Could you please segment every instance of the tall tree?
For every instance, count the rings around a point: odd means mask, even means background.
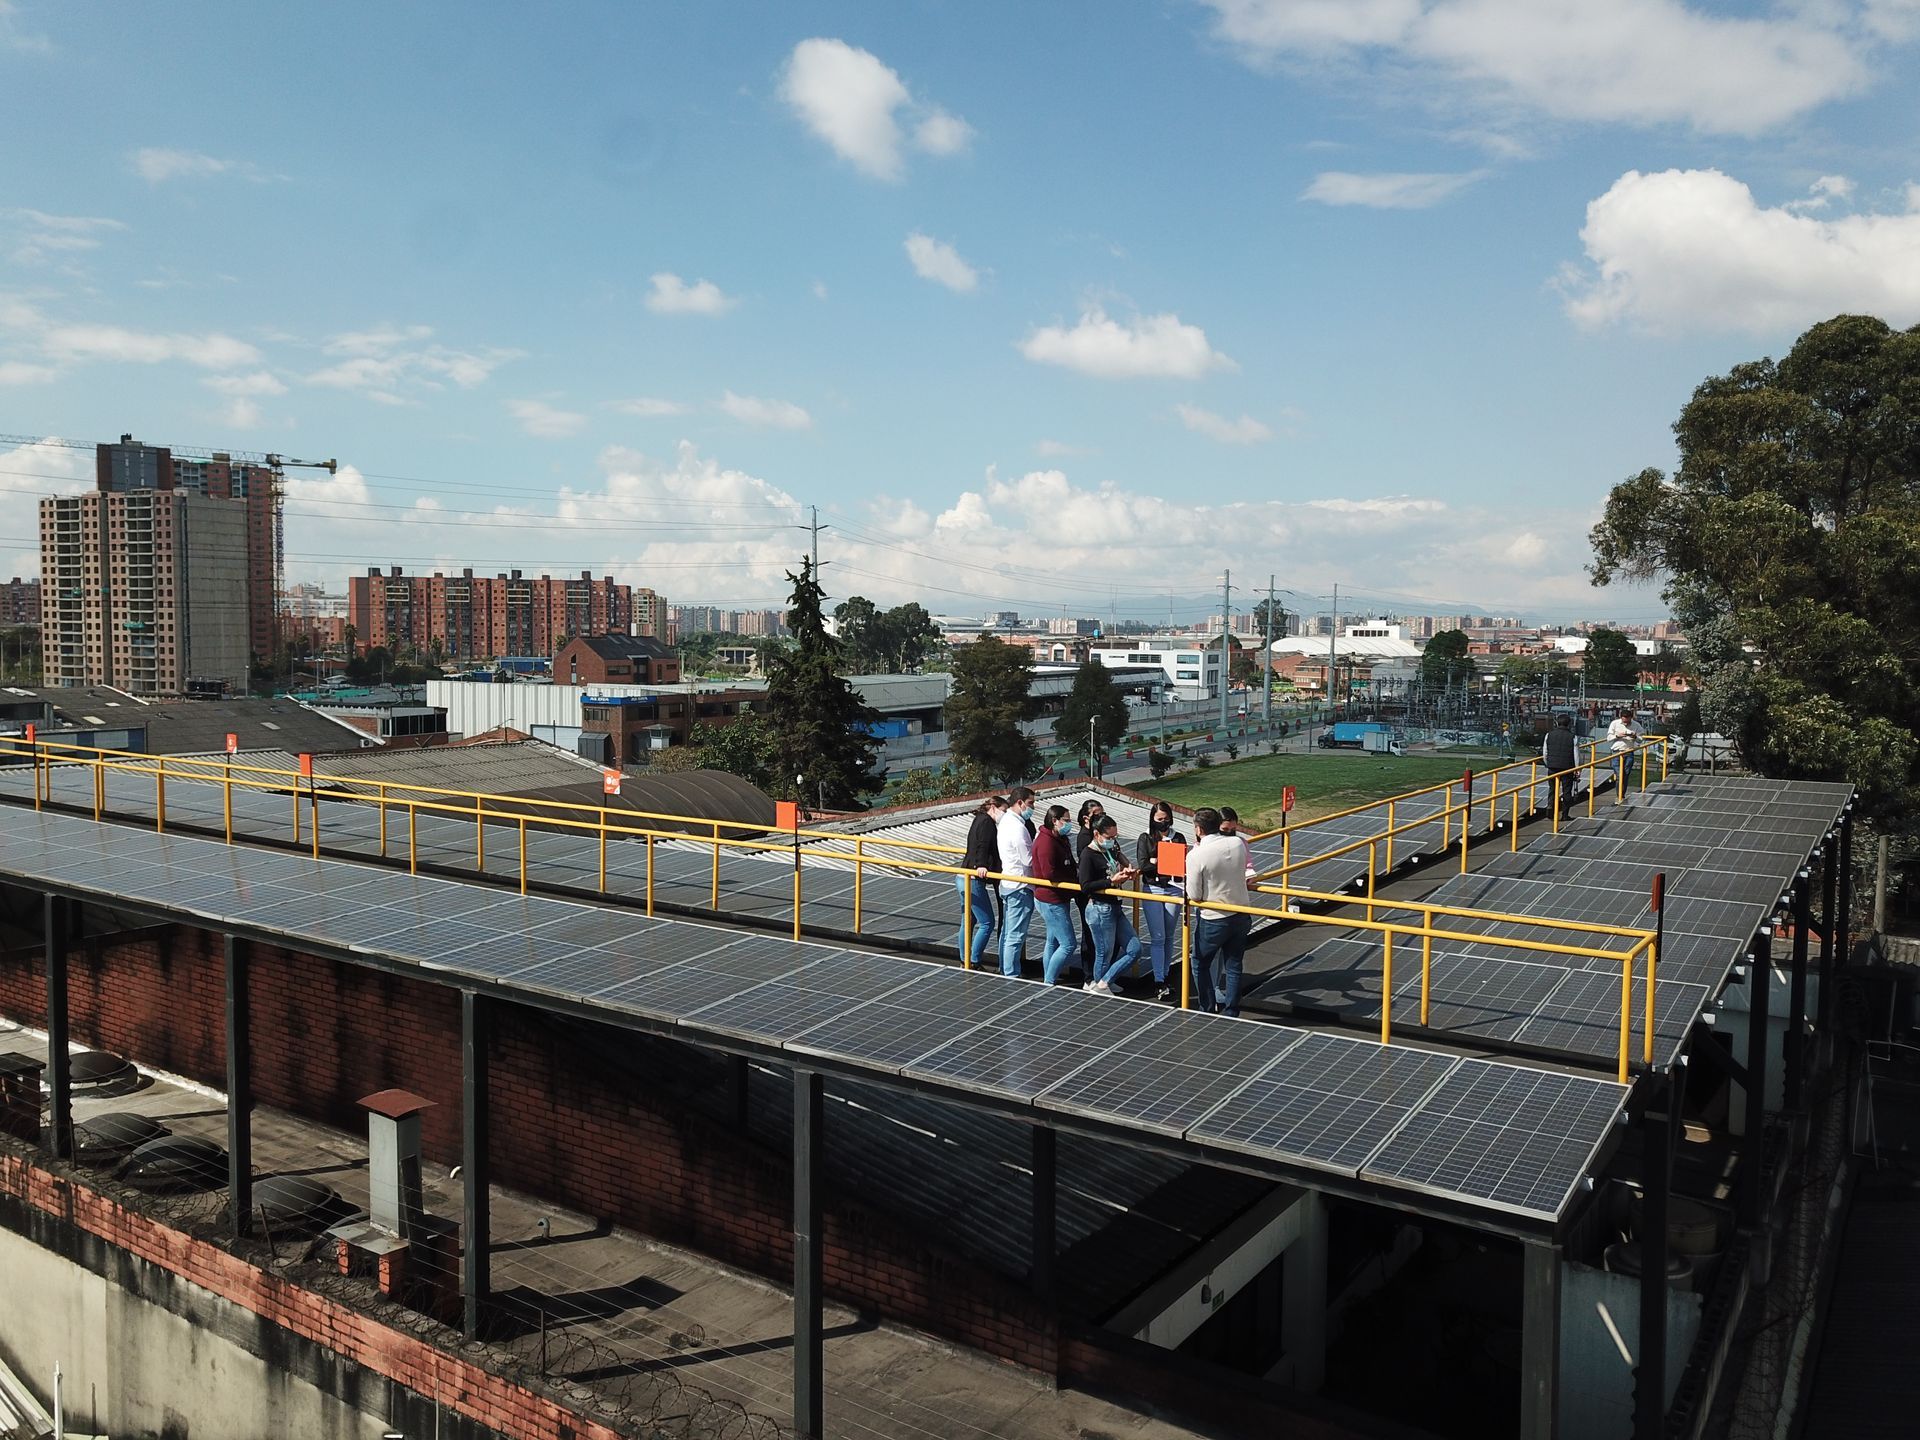
[[[763,789],[768,789],[776,782],[775,761],[772,734],[765,720],[753,713],[742,713],[725,726],[697,724],[692,727],[689,744],[697,756],[700,768],[725,771],[740,777]]]
[[[1748,362],[1699,385],[1675,426],[1681,463],[1671,478],[1650,468],[1616,486],[1592,535],[1595,582],[1664,576],[1667,602],[1690,641],[1706,725],[1734,740],[1746,762],[1765,775],[1852,780],[1860,789],[1863,810],[1880,820],[1909,825],[1920,796],[1920,390],[1920,328],[1899,332],[1868,316],[1839,316],[1807,331],[1783,359]]]
[[[1090,767],[1094,760],[1093,748],[1106,749],[1114,745],[1125,735],[1128,722],[1128,710],[1121,695],[1103,664],[1091,662],[1080,665],[1062,713],[1054,722],[1055,734],[1060,743],[1088,755]]]
[[[1033,740],[1020,729],[1020,722],[1032,718],[1036,707],[1031,695],[1032,655],[1026,648],[1012,646],[989,634],[970,643],[954,647],[946,718],[951,752],[964,766],[977,767],[990,776],[1013,782],[1026,778],[1038,758]]]
[[[786,623],[794,644],[771,664],[765,712],[774,768],[772,793],[836,809],[863,808],[864,798],[883,789],[883,776],[873,767],[875,752],[882,747],[869,730],[880,718],[840,673],[841,647],[825,629],[822,591],[809,560],[802,559],[800,573],[787,572],[793,587]]]
[[[925,609],[915,601],[888,609],[882,617],[882,633],[886,642],[889,673],[903,673],[917,668],[940,639],[939,628]]]
[[[1276,640],[1285,636],[1288,614],[1284,607],[1276,600],[1261,599],[1253,608],[1255,632],[1261,643],[1265,642],[1268,612],[1272,610],[1272,634]]]
[[[1462,630],[1455,629],[1438,632],[1428,641],[1421,654],[1420,672],[1423,685],[1443,687],[1472,672],[1472,664],[1468,658],[1468,638]]]
[[[1638,654],[1631,639],[1621,631],[1600,626],[1590,632],[1583,668],[1589,682],[1601,685],[1627,685],[1637,682],[1640,667]]]
[[[886,649],[880,610],[871,600],[859,595],[851,595],[832,610],[838,639],[844,662],[857,673],[872,673],[879,670]]]

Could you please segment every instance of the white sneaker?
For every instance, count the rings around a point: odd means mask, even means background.
[[[1099,987],[1097,983],[1089,981],[1083,984],[1082,991],[1089,993],[1098,993]]]
[[[1090,982],[1087,988],[1093,993],[1100,995],[1111,995],[1112,991],[1106,982],[1100,981]]]

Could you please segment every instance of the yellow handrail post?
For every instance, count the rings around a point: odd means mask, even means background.
[[[1518,835],[1521,817],[1520,797],[1521,792],[1517,786],[1511,793],[1512,799],[1510,827],[1510,852],[1518,852]]]
[[[1281,909],[1286,910],[1291,867],[1291,830],[1283,826],[1282,834],[1283,850],[1283,861],[1281,873]]]
[[[651,828],[645,835],[646,882],[646,914],[650,919],[654,913],[654,847],[655,835]]]
[[[863,914],[864,837],[855,835],[855,848],[853,902],[853,928],[856,935],[861,934]],[[967,908],[970,914],[970,879],[967,878],[965,898],[968,903]]]
[[[1182,893],[1182,972],[1180,1005],[1183,1010],[1191,1008],[1192,978],[1192,944],[1191,897]]]
[[[321,851],[317,793],[317,777],[308,776],[310,809],[309,824],[311,832],[311,852],[314,859],[319,860]]]
[[[230,761],[224,761],[223,766],[223,815],[225,839],[230,846],[233,842],[232,803],[232,767]]]
[[[32,775],[34,808],[39,811],[42,807],[41,770],[41,753],[40,746],[37,742],[30,747],[30,758],[32,766]]]
[[[93,776],[95,796],[95,821],[102,819],[104,810],[105,788],[105,770],[103,765],[97,762],[93,765]]]
[[[1497,834],[1499,819],[1498,805],[1499,795],[1498,769],[1491,773],[1491,791],[1489,799],[1489,815],[1488,826],[1490,835]]]
[[[1561,786],[1558,774],[1549,778],[1553,833],[1557,836],[1560,832],[1561,812]]]
[[[387,857],[389,824],[387,788],[385,782],[377,782],[376,799],[379,815],[379,834],[380,854],[383,859]]]
[[[1670,736],[1661,736],[1660,742],[1662,769],[1662,782],[1666,781],[1668,777],[1668,769],[1670,753]]]
[[[1538,774],[1539,762],[1536,760],[1529,763],[1528,813],[1537,815],[1539,808],[1537,797]]]
[[[1624,1085],[1628,1082],[1631,1032],[1633,962],[1632,951],[1622,956],[1621,1009],[1618,1067],[1618,1082]]]
[[[1388,873],[1392,872],[1394,865],[1393,855],[1396,821],[1396,802],[1390,798],[1387,803],[1387,814],[1385,868]]]
[[[1651,745],[1643,745],[1639,752],[1639,791],[1644,794],[1648,781],[1648,770],[1650,766],[1650,753]]]
[[[476,795],[475,800],[476,824],[476,870],[484,873],[485,865],[484,810],[484,797]]]
[[[715,820],[712,825],[712,861],[710,891],[710,908],[717,910],[719,906],[720,862],[720,826]]]
[[[1462,809],[1462,819],[1460,835],[1460,873],[1468,873],[1470,840],[1469,836],[1472,804],[1470,794]]]
[[[293,844],[298,845],[301,839],[301,811],[299,790],[297,779],[290,787],[290,796],[292,804],[293,830]]]
[[[1586,769],[1588,774],[1587,813],[1588,818],[1592,818],[1595,812],[1595,805],[1599,767],[1598,750],[1596,745]]]
[[[1380,1043],[1384,1046],[1391,1044],[1392,964],[1392,929],[1382,930],[1383,954],[1383,966],[1380,1029]]]
[[[410,873],[417,874],[417,847],[416,828],[417,808],[415,802],[409,798],[407,803],[408,815],[408,844]]]
[[[796,943],[802,939],[803,869],[802,856],[796,831],[794,855],[793,890],[793,915],[792,938]]]
[[[523,815],[518,818],[519,860],[519,888],[522,895],[527,894],[527,818]]]
[[[598,888],[601,893],[606,893],[608,822],[607,811],[602,806],[599,818],[597,841]],[[651,834],[649,834],[649,886],[651,886]]]
[[[1368,848],[1369,855],[1366,892],[1368,900],[1374,899],[1377,867],[1377,842],[1370,841]],[[1372,913],[1369,909],[1369,919]]]
[[[1432,906],[1424,908],[1424,932],[1422,939],[1421,1020],[1421,1024],[1424,1028],[1429,1024],[1430,1008],[1431,947],[1432,943],[1433,915]]]
[[[156,781],[156,829],[164,834],[165,822],[165,756],[158,758],[155,771]]]

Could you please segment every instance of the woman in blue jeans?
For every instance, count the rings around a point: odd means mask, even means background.
[[[1088,896],[1087,921],[1096,950],[1086,990],[1098,994],[1121,995],[1117,982],[1119,975],[1138,960],[1141,945],[1120,899],[1109,893],[1111,887],[1124,887],[1138,876],[1136,868],[1124,862],[1117,836],[1117,823],[1111,815],[1101,815],[1094,823],[1092,841],[1081,854],[1077,867],[1079,883]]]
[[[1044,984],[1056,985],[1063,970],[1078,958],[1073,921],[1073,908],[1066,892],[1054,887],[1060,883],[1070,883],[1075,879],[1068,813],[1064,806],[1054,805],[1047,810],[1034,842],[1032,872],[1036,881],[1032,895],[1045,928],[1042,962]]]
[[[957,892],[971,911],[971,952],[967,946],[967,933],[965,927],[957,934],[955,942],[962,961],[978,968],[996,929],[994,900],[998,887],[996,882],[983,877],[998,870],[997,827],[1005,806],[1004,797],[989,796],[973,813],[966,842],[964,866],[971,873],[955,876]]]
[[[1186,837],[1174,827],[1174,813],[1169,803],[1159,799],[1151,808],[1148,829],[1137,838],[1134,862],[1140,875],[1140,887],[1151,894],[1178,898],[1184,893],[1182,883],[1177,877],[1161,875],[1158,866],[1158,847],[1163,841],[1186,845]],[[1145,903],[1143,916],[1148,933],[1151,965],[1156,985],[1156,999],[1163,1001],[1171,998],[1169,973],[1182,929],[1182,915],[1179,906],[1169,903]]]

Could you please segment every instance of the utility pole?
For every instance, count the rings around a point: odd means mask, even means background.
[[[1263,729],[1271,729],[1272,665],[1273,626],[1275,607],[1275,576],[1270,573],[1269,590],[1265,629],[1265,650],[1263,656],[1263,694],[1262,723]]]
[[[818,505],[809,505],[810,523],[797,525],[793,527],[811,532],[811,568],[817,584],[820,565],[818,544],[820,531],[831,527],[818,521]]]
[[[1229,723],[1228,708],[1228,697],[1232,643],[1230,612],[1230,570],[1224,570],[1223,575],[1223,593],[1220,706],[1220,725],[1223,732]]]
[[[1338,587],[1336,582],[1333,587],[1332,601],[1333,607],[1331,634],[1329,638],[1328,699],[1330,706],[1334,703],[1334,688],[1337,684],[1337,645],[1340,617],[1339,612]]]

